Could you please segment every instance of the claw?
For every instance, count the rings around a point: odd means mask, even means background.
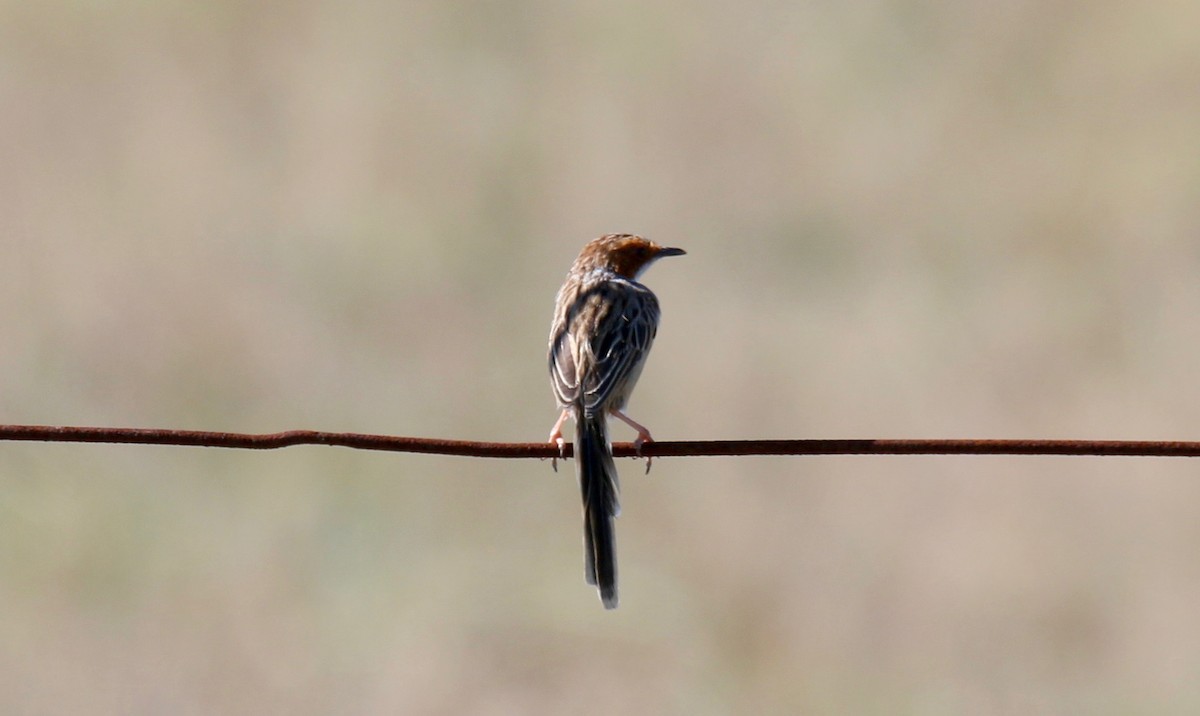
[[[565,459],[565,440],[560,434],[556,436],[551,436],[550,442],[557,444],[559,451],[559,455],[551,458],[553,470],[557,473],[557,459]]]
[[[642,457],[641,452],[642,444],[654,441],[649,430],[626,415],[620,410],[611,408],[610,413],[614,416],[621,420],[637,431],[637,437],[634,442],[635,450],[638,457]],[[652,461],[652,457],[647,457],[646,475],[649,473]]]
[[[638,458],[642,458],[642,448],[645,443],[654,441],[648,432],[640,432],[634,443],[635,451]],[[646,456],[646,465],[645,474],[649,474],[652,464],[653,456]]]
[[[565,421],[572,413],[568,410],[563,410],[553,427],[549,437],[548,442],[559,445],[559,456],[552,458],[552,468],[557,473],[557,460],[560,458],[565,459],[565,441],[563,437],[561,429]]]

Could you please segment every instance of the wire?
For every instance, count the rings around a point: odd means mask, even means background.
[[[801,439],[781,440],[658,441],[644,444],[639,452],[631,443],[614,443],[613,454],[619,457],[658,457],[804,455],[1050,455],[1089,456],[1200,457],[1200,441],[941,439]],[[550,443],[503,443],[299,430],[260,434],[161,429],[52,426],[0,425],[0,441],[30,441],[194,446],[239,449],[275,449],[299,445],[333,445],[354,449],[508,459],[572,457],[572,444],[566,444],[562,451]]]

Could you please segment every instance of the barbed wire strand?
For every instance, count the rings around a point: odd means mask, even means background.
[[[1200,441],[1003,439],[785,439],[775,440],[658,441],[642,445],[640,457],[850,455],[1042,455],[1081,456],[1200,457]],[[299,430],[262,434],[163,429],[17,425],[0,425],[0,441],[27,441],[163,445],[265,450],[301,445],[326,445],[368,450],[507,459],[572,457],[572,444],[566,444],[561,454],[557,447],[546,442],[506,443]],[[614,456],[635,457],[640,454],[631,443],[613,443]]]

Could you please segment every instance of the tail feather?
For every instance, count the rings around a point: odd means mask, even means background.
[[[613,520],[619,512],[618,492],[619,488],[617,473],[607,436],[607,428],[604,416],[592,417],[581,417],[577,422],[576,461],[583,502],[585,563],[585,576],[588,583],[597,586],[602,601],[607,609],[616,608],[618,603],[615,534]]]

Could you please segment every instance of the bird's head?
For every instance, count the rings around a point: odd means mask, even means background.
[[[684,255],[685,251],[681,249],[661,246],[640,236],[625,234],[608,234],[589,242],[583,249],[576,264],[588,268],[607,268],[626,278],[635,279],[653,262],[661,257]]]

